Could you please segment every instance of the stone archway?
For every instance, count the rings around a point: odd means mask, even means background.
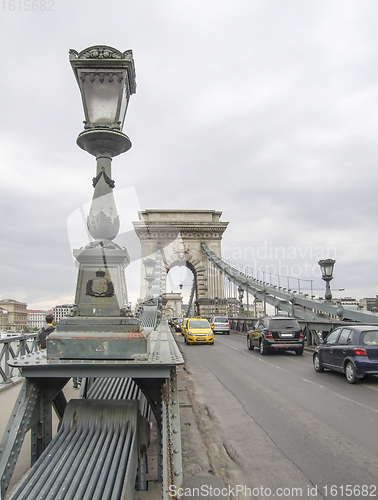
[[[160,245],[162,251],[163,259],[161,274],[161,292],[166,294],[167,273],[173,267],[183,265],[189,267],[193,273],[196,287],[197,312],[202,316],[209,317],[209,298],[216,296],[219,301],[219,314],[226,314],[226,306],[224,298],[223,283],[220,274],[212,275],[214,269],[209,265],[208,261],[201,248],[201,242],[205,242],[214,253],[221,258],[221,240],[228,223],[220,221],[222,212],[211,210],[160,210],[154,209],[139,212],[139,222],[133,222],[135,231],[141,242],[141,259],[154,258]],[[147,284],[145,278],[145,267],[141,265],[141,297],[145,297],[147,293]]]
[[[164,313],[165,318],[169,319],[175,317],[180,317],[182,313],[182,295],[179,293],[166,293],[162,295],[162,302]]]

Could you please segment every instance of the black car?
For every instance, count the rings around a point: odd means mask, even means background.
[[[304,337],[303,332],[298,322],[295,318],[278,316],[280,317],[263,318],[259,319],[253,330],[247,333],[247,343],[248,349],[252,350],[256,347],[260,349],[260,354],[264,355],[273,350],[290,350],[299,355],[303,355],[304,343]]]
[[[174,317],[168,319],[168,323],[170,327],[174,327],[175,321],[178,319]]]
[[[184,318],[177,318],[175,322],[174,323],[174,328],[176,332],[181,332],[181,326]]]
[[[371,374],[378,375],[378,327],[369,325],[359,325],[357,326],[347,326],[338,328],[329,334],[326,338],[317,348],[314,353],[313,358],[314,367],[317,372],[322,372],[325,368],[339,372],[344,373],[349,383],[353,384],[366,375]]]

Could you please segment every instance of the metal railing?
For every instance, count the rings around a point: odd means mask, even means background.
[[[37,341],[36,342],[37,333],[32,333],[30,334],[22,334],[5,337],[0,339],[1,352],[0,357],[0,372],[2,379],[0,382],[6,384],[11,383],[12,379],[15,375],[15,371],[19,374],[19,370],[13,367],[9,366],[8,361],[12,359],[27,355],[38,350]]]
[[[295,293],[291,290],[267,283],[247,275],[231,266],[226,262],[217,256],[205,243],[201,243],[202,249],[209,261],[230,281],[236,284],[239,288],[252,295],[256,298],[275,307],[276,311],[283,311],[291,315],[312,323],[316,329],[322,329],[322,324],[327,324],[331,321],[348,321],[372,324],[378,324],[378,314],[373,313],[366,311],[352,310],[334,302],[311,298],[307,294],[299,293]]]

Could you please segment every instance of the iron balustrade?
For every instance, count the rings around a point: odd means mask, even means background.
[[[11,382],[15,371],[19,372],[19,369],[9,365],[7,361],[30,354],[38,350],[36,336],[37,338],[37,333],[33,333],[31,334],[22,334],[9,336],[0,339],[1,350],[0,361],[0,373],[2,378],[2,382],[7,384]]]
[[[241,289],[251,294],[256,298],[275,307],[276,311],[283,311],[298,318],[314,323],[320,324],[341,321],[350,321],[371,324],[378,324],[378,314],[372,313],[367,311],[353,310],[331,301],[325,301],[308,297],[307,294],[299,293],[295,293],[284,288],[258,280],[234,268],[213,252],[210,249],[203,241],[201,246],[204,253],[213,266],[217,269],[230,281],[234,283]]]

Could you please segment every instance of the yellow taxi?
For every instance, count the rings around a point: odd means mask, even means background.
[[[189,345],[198,344],[207,344],[214,345],[214,333],[207,319],[201,318],[190,318],[187,323],[184,333],[184,337],[185,343]]]

